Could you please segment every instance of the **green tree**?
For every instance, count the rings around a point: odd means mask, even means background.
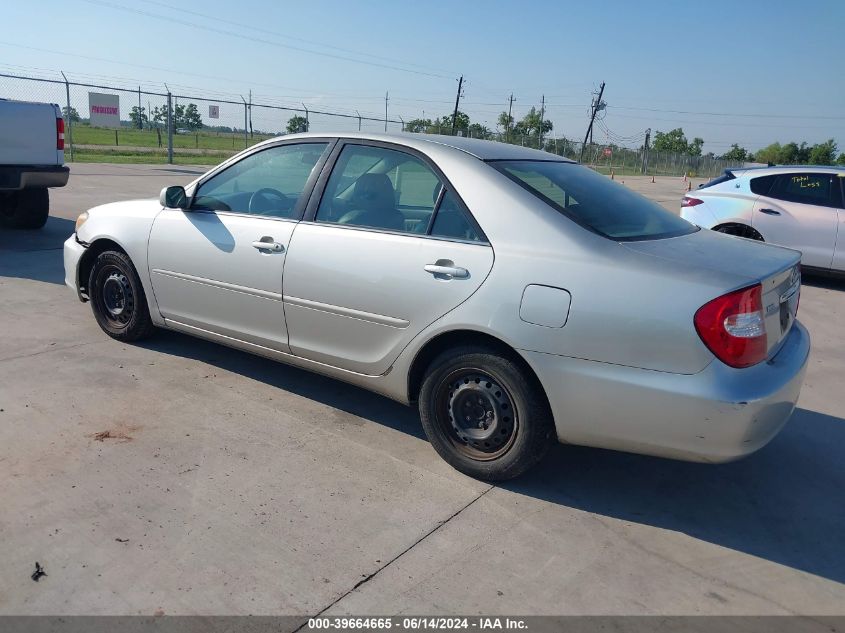
[[[731,145],[731,149],[727,152],[720,158],[731,161],[743,162],[748,159],[748,153],[746,149],[739,146],[739,145],[735,143]]]
[[[687,139],[682,128],[677,128],[667,132],[656,131],[654,137],[653,147],[656,151],[686,154],[693,156],[700,156],[702,151],[704,140],[699,137],[694,138],[691,144]]]
[[[137,127],[139,129],[143,129],[144,124],[148,122],[148,117],[146,113],[145,108],[137,106],[133,106],[130,111],[129,115],[131,122],[132,120],[133,127]]]
[[[510,131],[513,127],[514,123],[514,117],[504,111],[499,114],[497,121],[498,125],[503,129],[506,135],[509,135]]]
[[[163,105],[152,108],[151,113],[151,118],[152,122],[158,126],[165,127],[167,123],[167,105]]]
[[[195,103],[189,103],[184,110],[182,117],[183,126],[191,130],[197,130],[203,127],[202,118]]]
[[[470,118],[465,112],[458,111],[455,117],[455,134],[461,132],[466,136],[470,123]],[[443,115],[440,119],[433,121],[433,126],[438,127],[441,134],[450,134],[452,129],[453,114]]]
[[[64,119],[73,122],[79,122],[81,119],[79,114],[77,110],[73,107],[66,106],[62,108],[62,115]]]
[[[306,118],[298,115],[295,115],[289,119],[287,123],[286,132],[290,134],[308,131],[308,122]]]
[[[532,107],[528,113],[518,122],[514,125],[514,132],[520,135],[537,136],[541,129],[544,134],[553,130],[553,123],[549,120],[542,120],[540,114],[535,107]]]
[[[405,123],[405,131],[407,132],[422,133],[429,132],[433,122],[429,119],[419,119],[413,119]]]
[[[841,165],[845,165],[845,151],[838,156],[838,157],[836,161],[836,164]]]
[[[704,141],[701,137],[695,137],[692,142],[688,144],[687,153],[691,156],[701,156],[702,152],[702,148]]]
[[[759,150],[755,154],[755,162],[776,164],[776,163],[780,162],[782,147],[777,141]]]
[[[828,139],[826,142],[814,145],[810,150],[808,163],[815,165],[832,165],[835,160],[837,148],[837,145],[834,139]]]
[[[482,124],[478,123],[471,123],[468,127],[467,131],[469,136],[472,138],[484,139],[488,139],[492,138],[492,131]]]

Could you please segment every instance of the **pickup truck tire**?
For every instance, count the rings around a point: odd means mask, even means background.
[[[34,188],[30,189],[24,189],[7,194],[0,200],[0,224],[6,228],[21,229],[38,229],[44,226],[49,215],[49,196],[47,188]]]
[[[130,342],[141,340],[151,335],[155,328],[151,319],[144,290],[140,279],[130,259],[125,253],[118,251],[104,251],[97,258],[90,272],[88,290],[94,316],[103,331],[111,337],[119,341]]]

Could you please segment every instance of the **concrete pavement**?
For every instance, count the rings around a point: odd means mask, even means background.
[[[845,304],[845,282],[810,278],[802,290],[800,317],[813,335],[813,352],[798,410],[784,432],[759,454],[731,465],[697,465],[577,447],[556,447],[539,469],[502,487],[480,483],[451,470],[427,445],[414,410],[344,384],[186,336],[163,332],[141,345],[124,345],[107,338],[62,281],[61,246],[78,211],[107,200],[157,196],[162,185],[187,183],[203,169],[165,166],[73,165],[69,187],[54,191],[52,216],[44,232],[0,232],[0,549],[0,614],[474,614],[843,614],[845,602],[845,465],[841,456],[845,440],[845,348],[841,328]],[[626,183],[674,209],[685,188],[680,179],[628,179]],[[29,579],[37,560],[49,575],[36,584]]]

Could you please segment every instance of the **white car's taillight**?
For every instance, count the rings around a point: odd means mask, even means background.
[[[695,327],[701,339],[716,357],[729,366],[739,368],[751,366],[765,360],[767,353],[767,339],[762,300],[762,288],[761,283],[726,294],[711,301],[697,311],[694,318]]]
[[[688,196],[683,196],[681,203],[681,207],[684,208],[689,207],[693,207],[704,203],[701,199]]]

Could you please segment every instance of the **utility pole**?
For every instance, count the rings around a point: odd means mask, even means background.
[[[68,135],[71,163],[74,159],[73,136],[73,117],[71,116],[72,112],[70,99],[69,82],[63,71],[60,71],[65,81],[66,91],[66,114],[65,118],[68,126]]]
[[[249,128],[250,138],[254,137],[253,133],[252,116],[252,95],[250,89],[249,94],[249,104],[248,108],[249,118]]]
[[[592,108],[590,121],[581,149],[579,158],[579,162],[582,161],[588,138],[592,144],[592,136],[593,126],[596,115],[599,110],[604,108],[606,104],[601,101],[606,82],[602,82],[599,91],[598,96],[593,100],[591,108]]]
[[[138,90],[138,117],[139,129],[143,130],[143,110],[141,106],[141,88],[139,85]]]
[[[543,126],[545,109],[545,105],[544,94],[541,97],[541,102],[540,121],[538,133],[538,149],[542,149],[543,133]]]
[[[645,139],[643,147],[643,151],[641,173],[643,174],[647,174],[648,164],[648,156],[650,140],[651,130],[652,129],[648,128],[645,134]]]
[[[389,94],[387,91],[385,94],[385,122],[384,131],[387,132],[388,122],[388,110]]]
[[[506,123],[506,142],[510,142],[510,130],[512,118],[512,107],[514,100],[513,94],[511,93],[509,100],[508,117]]]
[[[456,119],[458,112],[459,105],[459,101],[461,96],[463,80],[463,76],[460,76],[459,81],[456,98],[455,106],[453,114],[452,122],[451,133],[454,136],[456,132]]]

